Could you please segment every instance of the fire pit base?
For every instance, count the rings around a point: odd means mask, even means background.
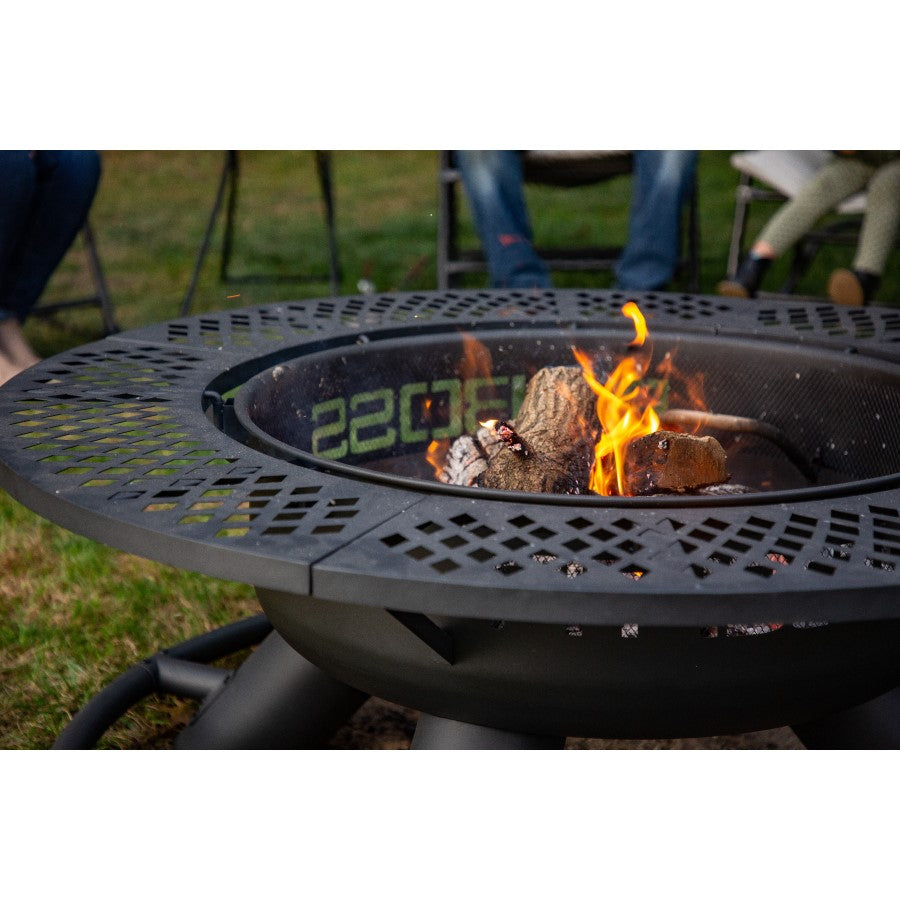
[[[896,688],[862,705],[838,712],[823,719],[791,726],[806,748],[813,749],[819,748],[841,750],[870,749],[900,749],[900,688]]]
[[[368,699],[368,695],[333,679],[294,651],[277,633],[271,633],[237,671],[223,689],[202,706],[193,720],[181,733],[176,741],[176,749],[314,749],[325,745],[334,732]]]
[[[410,749],[416,750],[449,749],[460,750],[473,749],[516,750],[522,749],[535,750],[556,750],[564,748],[565,738],[552,736],[521,734],[445,719],[423,713],[419,719]]]
[[[896,653],[900,622],[849,623],[809,629],[785,628],[767,635],[709,639],[699,628],[642,628],[637,639],[622,638],[620,628],[600,626],[580,628],[580,634],[557,624],[506,622],[432,616],[410,624],[382,609],[258,589],[259,601],[277,631],[300,654],[341,683],[436,717],[520,734],[632,739],[683,738],[749,732],[816,720],[863,703],[894,688],[900,678],[900,662]],[[418,635],[409,624],[422,626]]]

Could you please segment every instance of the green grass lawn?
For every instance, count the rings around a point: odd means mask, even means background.
[[[119,672],[158,649],[259,610],[251,588],[191,574],[123,554],[74,535],[41,519],[0,493],[0,748],[47,748],[71,715]],[[126,329],[177,317],[212,203],[223,155],[220,151],[136,152],[105,152],[104,173],[91,218],[120,326]],[[426,151],[339,151],[333,159],[343,293],[355,293],[361,278],[372,282],[378,292],[434,288],[437,221],[437,153]],[[222,284],[218,278],[221,220],[197,289],[194,313],[324,295],[328,291],[326,238],[312,152],[244,152],[233,272],[312,273],[322,280],[294,284]],[[537,242],[621,244],[626,229],[629,182],[624,179],[601,186],[569,190],[528,187]],[[737,179],[724,151],[702,153],[699,170],[701,238],[701,291],[711,293],[724,275]],[[141,705],[104,738],[104,747],[152,747],[191,711],[185,704],[153,701]],[[26,329],[38,352],[47,357],[101,336],[98,311],[89,308],[29,322]],[[90,289],[78,244],[53,278],[46,298],[65,298]],[[797,290],[804,295],[822,296],[830,269],[851,263],[852,248],[825,249]],[[895,253],[878,297],[882,303],[900,304],[900,261]],[[569,275],[556,281],[559,286],[608,286],[610,275]],[[747,233],[755,236],[775,207],[754,212]],[[774,290],[787,265],[782,260],[765,287]],[[474,246],[472,226],[466,217],[463,236]]]

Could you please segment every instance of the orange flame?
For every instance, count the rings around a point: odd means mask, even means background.
[[[622,309],[622,314],[631,319],[635,326],[635,337],[629,344],[630,347],[638,347],[643,346],[647,336],[648,331],[645,319],[638,307],[633,301],[629,301]]]
[[[583,371],[584,378],[597,396],[596,411],[603,431],[595,447],[595,460],[592,467],[589,487],[593,492],[606,496],[625,495],[624,470],[625,452],[632,439],[658,431],[660,422],[654,408],[659,402],[661,388],[654,394],[640,384],[644,374],[644,364],[633,356],[625,356],[603,384],[594,376],[592,360],[583,352],[573,347],[573,352]],[[635,323],[636,336],[629,346],[642,346],[647,336],[646,322],[637,305],[630,301],[621,312]]]
[[[426,449],[425,458],[434,471],[436,479],[440,481],[444,481],[443,472],[445,463],[450,446],[450,439],[442,439],[440,440],[432,440]]]
[[[491,380],[493,369],[491,353],[485,345],[468,333],[462,332],[461,336],[463,347],[463,356],[459,363],[459,375],[464,380],[480,377]]]

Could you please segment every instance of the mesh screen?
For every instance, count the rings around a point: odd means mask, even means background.
[[[600,377],[627,351],[622,337],[587,333],[538,332],[492,333],[479,333],[477,342],[456,335],[397,341],[331,350],[284,364],[259,376],[247,386],[247,410],[252,423],[276,440],[323,458],[429,477],[421,458],[430,442],[474,432],[478,419],[513,416],[529,378],[544,365],[575,365],[572,344],[590,353]],[[669,353],[675,365],[667,401],[670,407],[698,408],[689,383],[702,383],[703,402],[710,412],[746,417],[776,426],[822,474],[822,483],[879,477],[900,471],[900,449],[896,425],[900,418],[900,384],[892,367],[879,361],[762,341],[707,338],[674,339],[663,337],[654,341],[650,374]],[[765,472],[763,489],[777,489],[796,478],[796,472],[772,442],[750,435],[737,435],[705,430],[721,440],[739,480],[741,472]]]

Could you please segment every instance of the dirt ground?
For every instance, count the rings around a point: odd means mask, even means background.
[[[330,745],[331,749],[367,750],[409,749],[418,716],[416,711],[374,697],[363,705],[354,716],[333,738]],[[805,749],[789,727],[738,735],[712,737],[699,739],[647,740],[609,740],[569,738],[566,743],[566,750],[596,750],[637,749],[660,750],[672,749],[775,750]]]

